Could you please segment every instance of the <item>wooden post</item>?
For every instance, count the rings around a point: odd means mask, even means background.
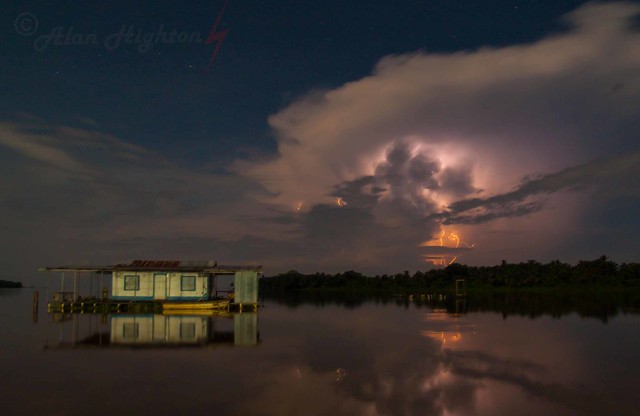
[[[48,279],[48,283],[46,295],[47,295],[46,298],[47,301],[51,301],[51,292],[52,286],[51,271],[48,271],[47,273]]]

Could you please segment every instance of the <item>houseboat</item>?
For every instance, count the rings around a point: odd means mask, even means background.
[[[54,292],[53,301],[49,305],[49,311],[63,311],[130,312],[168,312],[186,310],[256,310],[258,301],[258,278],[262,273],[262,266],[222,266],[214,261],[177,261],[155,260],[135,260],[135,261],[108,266],[62,266],[41,268],[40,271],[60,274],[60,291]],[[232,276],[232,290],[218,290],[218,279],[222,276]],[[82,296],[78,287],[78,278],[90,279],[90,295]],[[110,280],[110,289],[104,285],[100,293],[93,293],[94,289],[103,286],[105,275]],[[73,276],[73,290],[64,290],[69,276]]]

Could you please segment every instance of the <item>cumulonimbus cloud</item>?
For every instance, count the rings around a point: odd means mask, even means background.
[[[592,160],[636,151],[640,117],[640,34],[634,24],[640,5],[626,2],[609,3],[587,3],[564,17],[565,29],[528,44],[437,54],[426,51],[383,57],[368,76],[327,91],[314,91],[268,118],[278,140],[278,155],[267,159],[237,162],[236,171],[259,182],[267,190],[266,199],[287,212],[302,207],[298,215],[310,215],[315,220],[301,223],[307,237],[312,239],[314,229],[325,235],[340,211],[313,207],[330,207],[338,196],[348,203],[349,215],[356,216],[356,208],[366,214],[367,227],[360,221],[347,240],[360,242],[349,249],[372,252],[372,247],[397,244],[402,234],[406,248],[435,236],[443,225],[492,223],[499,219],[513,220],[535,215],[552,230],[566,229],[578,216],[567,217],[569,209],[559,209],[544,217],[545,198],[572,187],[603,183],[597,178],[608,168],[587,163]],[[528,237],[529,246],[538,246]]]
[[[558,170],[568,165],[581,163],[611,149],[630,147],[629,132],[640,127],[636,116],[640,111],[640,34],[633,29],[632,18],[640,11],[640,6],[630,3],[592,4],[578,9],[565,17],[568,29],[530,44],[444,54],[422,52],[384,57],[378,64],[371,75],[328,91],[311,93],[270,117],[268,121],[278,136],[278,155],[273,159],[256,163],[239,163],[238,170],[262,183],[274,196],[271,200],[287,207],[302,199],[307,206],[330,201],[329,192],[338,184],[372,174],[390,144],[398,140],[408,140],[425,145],[440,161],[470,163],[475,185],[489,192],[502,192],[520,178],[531,173]]]

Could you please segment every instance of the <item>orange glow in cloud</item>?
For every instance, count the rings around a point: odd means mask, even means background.
[[[343,199],[342,197],[336,197],[336,203],[339,207],[343,207],[347,205],[347,204]]]
[[[441,255],[437,256],[425,256],[425,262],[430,263],[433,265],[438,266],[447,266],[452,264],[457,260],[457,256],[453,256],[450,260],[447,256]]]
[[[303,203],[305,201],[301,201],[297,204],[296,211],[300,211],[302,209]]]
[[[447,231],[443,228],[441,228],[440,234],[436,237],[422,243],[421,246],[434,247],[434,246],[445,247],[452,247],[459,248],[461,244],[468,248],[472,248],[475,247],[475,242],[470,245],[462,241],[458,233],[452,230],[447,236]],[[453,241],[456,243],[453,245],[445,245],[445,235],[447,240]],[[436,239],[440,244],[434,244]]]
[[[449,236],[448,239],[454,241],[456,241],[456,243],[455,247],[458,248],[462,243],[465,247],[469,248],[473,248],[475,247],[475,243],[473,243],[470,245],[465,242],[461,241],[458,235],[457,234],[452,232]]]
[[[458,235],[452,232],[451,234],[450,232],[449,238],[448,236],[449,240],[457,241],[455,247],[458,248],[460,243],[460,239]]]
[[[475,242],[470,245],[462,241],[458,232],[452,231],[447,231],[442,227],[439,235],[426,242],[422,243],[421,246],[428,247],[436,247],[459,248],[461,244],[467,248],[471,248],[475,247]],[[432,255],[425,255],[424,260],[428,263],[430,263],[435,266],[445,266],[453,264],[458,258],[458,256],[449,256],[442,254],[436,254]],[[445,245],[445,239],[452,242],[451,244]]]

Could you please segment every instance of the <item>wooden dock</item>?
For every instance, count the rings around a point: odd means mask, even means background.
[[[132,313],[140,313],[144,314],[151,313],[162,313],[162,304],[157,302],[135,302],[101,301],[103,300],[95,301],[87,300],[85,301],[52,302],[48,303],[48,313],[70,313],[93,314]]]
[[[257,311],[257,304],[251,303],[240,304],[238,303],[233,303],[228,300],[215,300],[186,302],[160,301],[136,301],[90,300],[72,301],[52,302],[48,303],[48,313],[109,314],[127,313],[144,314],[207,314],[212,311],[229,312],[238,312]]]

